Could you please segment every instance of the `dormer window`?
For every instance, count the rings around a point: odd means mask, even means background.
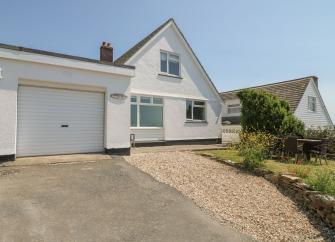
[[[161,73],[169,74],[175,76],[180,76],[180,60],[179,55],[173,53],[162,51],[160,53],[160,69]]]

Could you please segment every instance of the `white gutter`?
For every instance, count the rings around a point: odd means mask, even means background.
[[[70,59],[61,57],[51,56],[40,54],[14,50],[4,48],[0,48],[0,58],[15,60],[29,62],[59,66],[72,68],[77,69],[87,70],[100,72],[120,75],[132,77],[135,75],[135,70],[130,68],[125,68],[116,66],[106,65],[98,63],[88,62],[81,60]]]

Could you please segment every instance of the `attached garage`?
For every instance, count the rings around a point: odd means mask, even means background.
[[[44,155],[99,152],[104,150],[104,97],[104,93],[51,88],[28,86],[18,86],[17,119],[17,156],[31,156]]]

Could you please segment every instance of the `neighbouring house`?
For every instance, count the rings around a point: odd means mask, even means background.
[[[297,118],[303,121],[306,128],[333,128],[333,124],[318,88],[318,78],[314,76],[311,76],[302,78],[253,87],[249,89],[263,90],[276,96],[283,100],[285,100],[289,103],[291,110]],[[238,90],[223,92],[220,94],[224,102],[224,106],[222,116],[222,122],[225,129],[234,127],[238,129],[240,122],[241,107],[239,98],[237,97],[237,93],[243,89]]]
[[[130,136],[135,137],[135,141],[148,143],[157,142],[167,143],[218,142],[220,137],[222,101],[218,92],[173,19],[169,19],[114,62],[113,57],[113,47],[105,41],[100,48],[100,60],[96,60],[4,44],[0,44],[0,160],[12,160],[16,157],[93,152],[103,152],[114,154],[130,154]]]

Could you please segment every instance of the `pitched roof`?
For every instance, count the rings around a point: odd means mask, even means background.
[[[278,97],[279,98],[288,102],[293,112],[295,111],[310,81],[313,80],[317,85],[317,77],[313,76],[309,76],[307,77],[291,80],[264,85],[252,87],[249,89],[263,90]],[[236,94],[240,91],[249,88],[240,89],[221,93],[221,97],[224,101],[238,98]]]
[[[119,67],[131,69],[135,69],[135,67],[127,65],[122,64],[118,64],[113,62],[100,61],[100,60],[76,56],[60,53],[47,51],[36,49],[29,48],[18,46],[11,45],[0,43],[0,48],[26,52],[30,53],[39,54],[43,55],[56,57],[69,59],[82,61],[87,62],[96,63],[106,65]]]
[[[147,36],[127,51],[121,56],[116,60],[113,62],[118,65],[123,65],[133,56],[145,45],[157,34],[166,26],[171,22],[172,22],[181,36],[182,38],[185,42],[191,53],[196,60],[202,70],[207,78],[211,86],[212,86],[218,97],[220,96],[220,94],[216,87],[210,78],[208,74],[193,50],[182,32],[178,26],[175,22],[173,18],[170,18]]]
[[[169,23],[172,21],[175,21],[171,18],[165,22],[144,38],[127,51],[116,60],[114,62],[115,64],[119,64],[120,65],[124,64],[147,43],[162,29]]]

